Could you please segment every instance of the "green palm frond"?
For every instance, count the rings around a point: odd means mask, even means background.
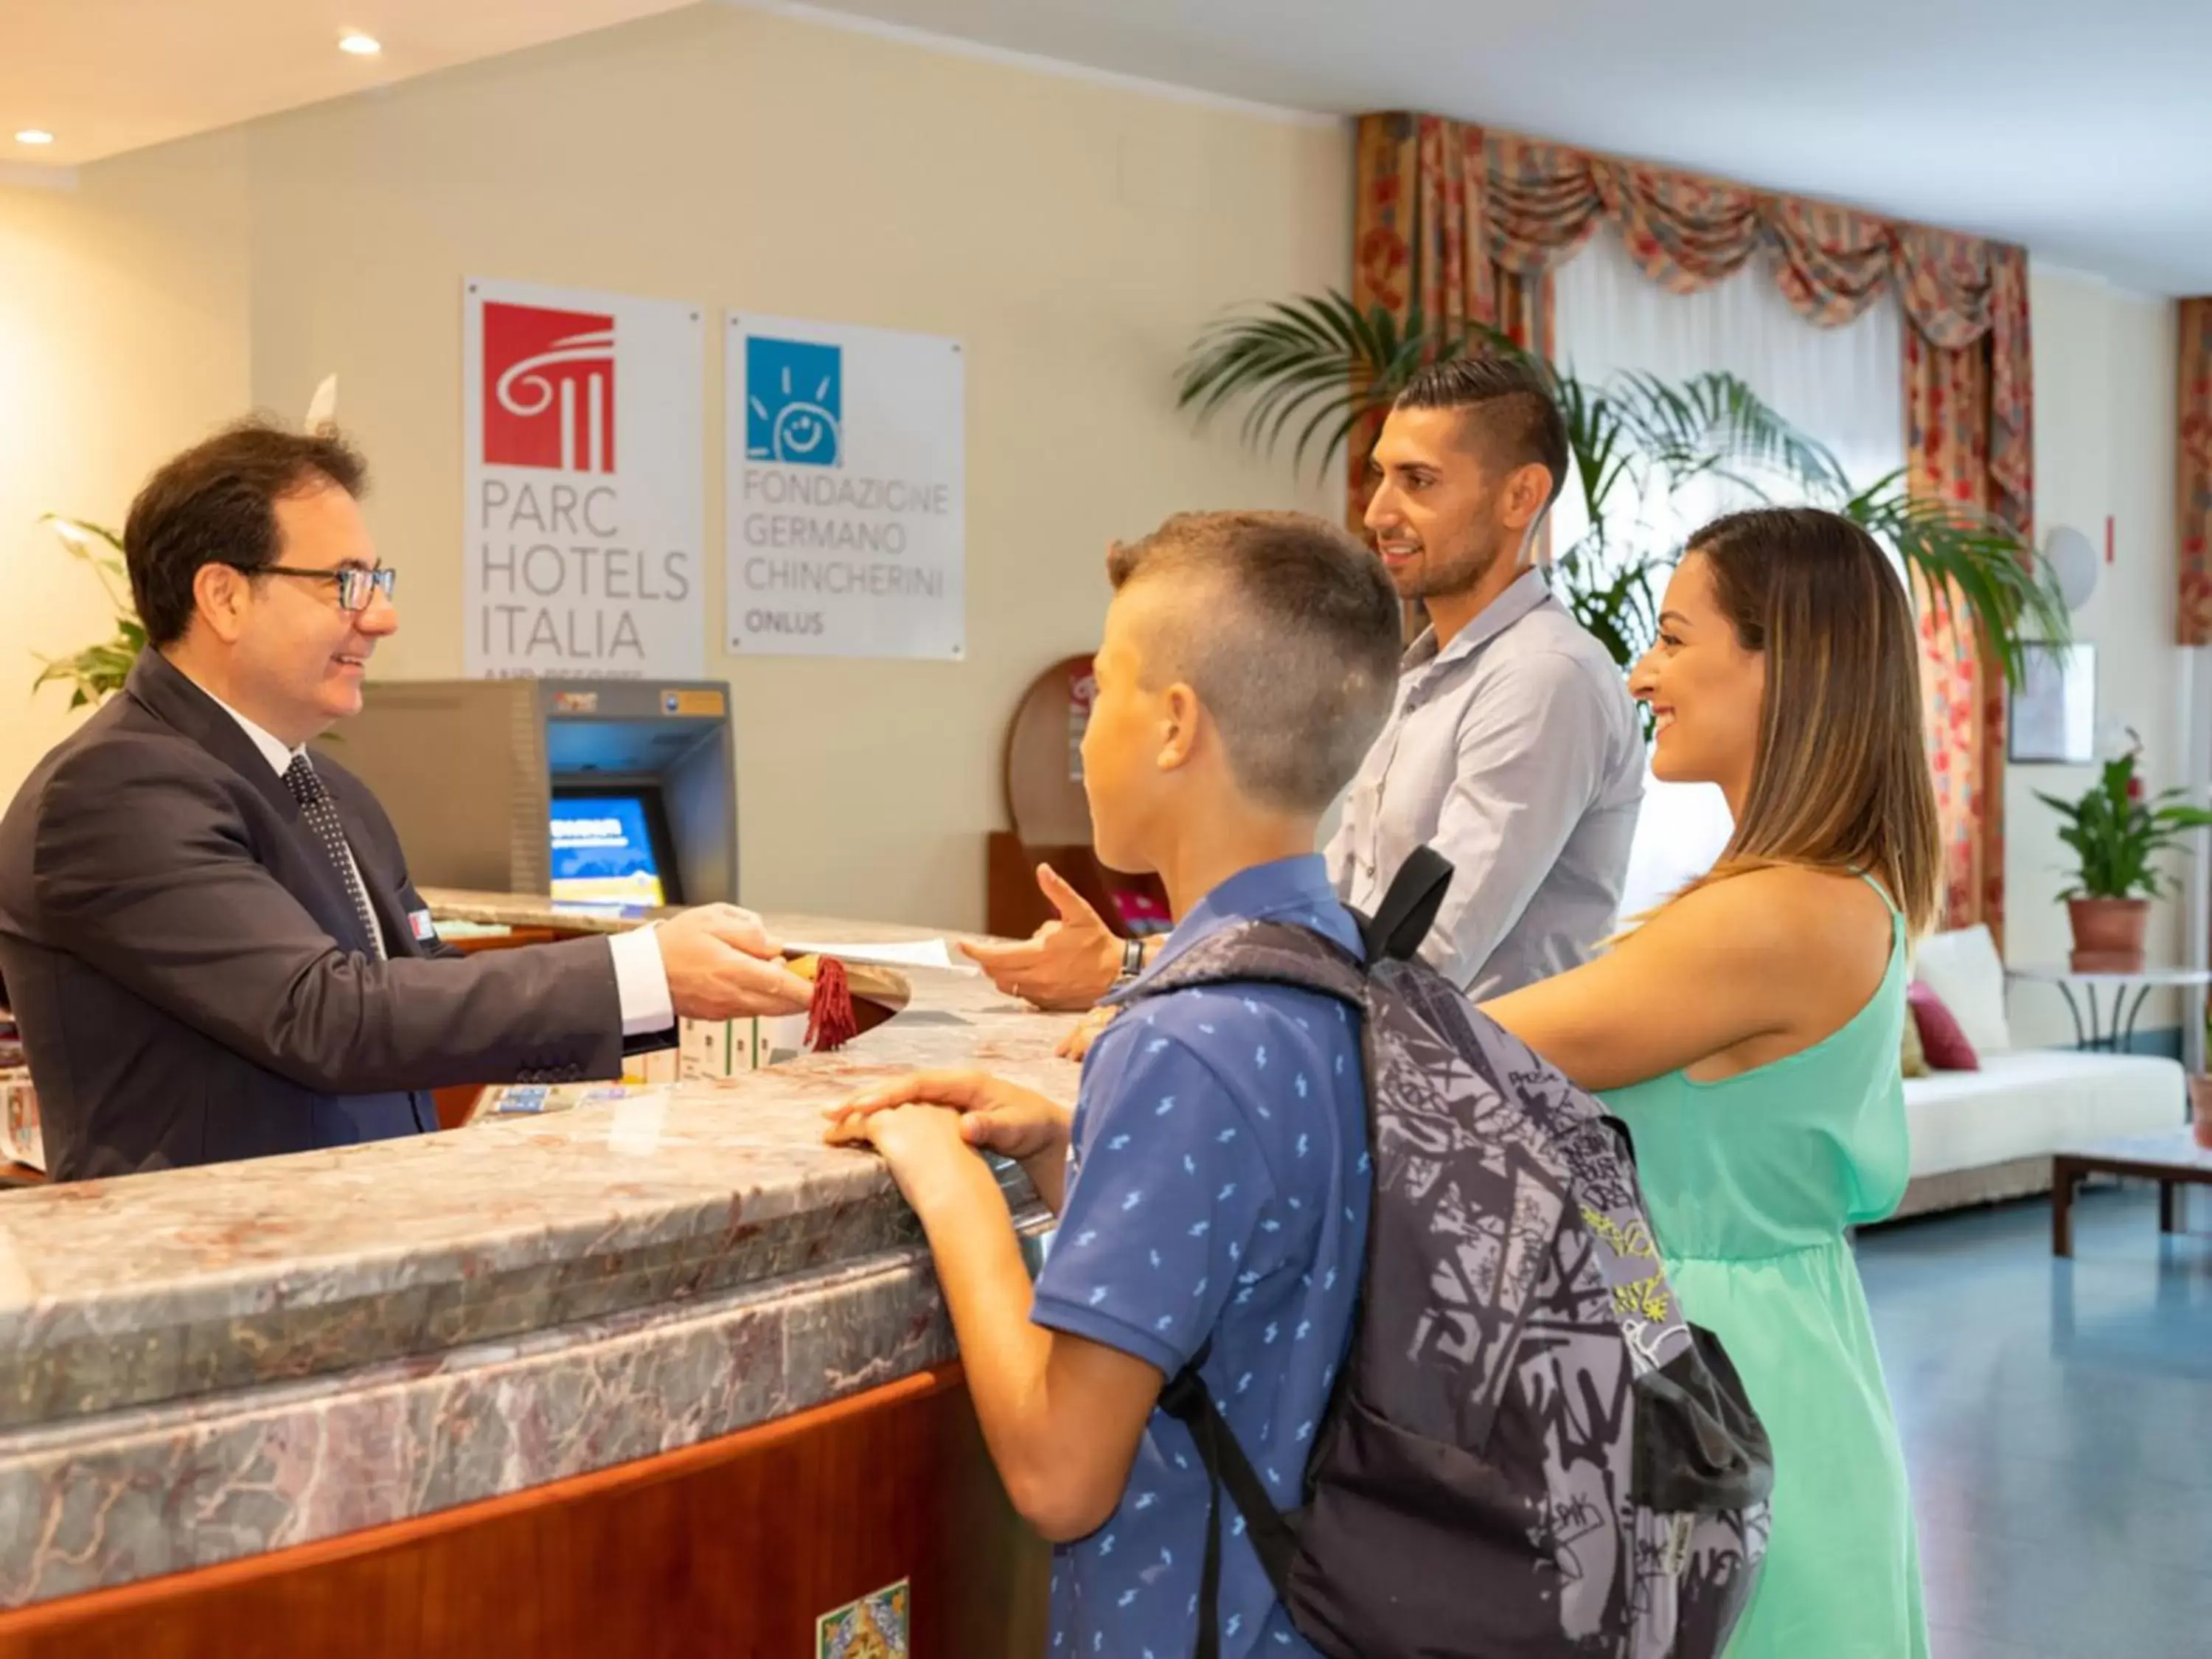
[[[1553,372],[1550,380],[1567,430],[1571,465],[1594,527],[1603,525],[1607,508],[1625,483],[1639,496],[1644,490],[1635,428],[1619,405],[1600,389],[1572,377]]]
[[[1601,538],[1592,534],[1553,558],[1553,576],[1560,599],[1585,629],[1605,645],[1617,663],[1631,665],[1647,651],[1656,632],[1657,599],[1654,580],[1671,562],[1655,556],[1612,557]]]
[[[1295,422],[1299,422],[1292,465],[1301,468],[1311,451],[1318,474],[1326,476],[1361,420],[1386,410],[1421,366],[1474,349],[1513,349],[1502,334],[1480,325],[1432,332],[1417,312],[1402,324],[1380,304],[1363,311],[1340,291],[1271,303],[1255,313],[1220,319],[1201,334],[1178,374],[1177,403],[1203,423],[1234,401],[1245,402],[1241,435],[1248,446],[1265,451],[1279,447]]]
[[[1648,653],[1656,637],[1659,595],[1672,558],[1620,553],[1611,544],[1604,521],[1596,520],[1574,544],[1554,552],[1548,577],[1556,597],[1625,672]],[[1646,742],[1654,736],[1654,720],[1648,704],[1638,705]]]
[[[1334,289],[1218,319],[1201,333],[1178,374],[1178,404],[1204,422],[1241,402],[1243,441],[1265,453],[1291,442],[1294,468],[1312,459],[1324,477],[1361,422],[1383,413],[1423,365],[1474,350],[1524,356],[1545,373],[1567,426],[1572,476],[1589,514],[1590,532],[1554,562],[1553,580],[1564,600],[1626,668],[1650,638],[1656,581],[1671,561],[1635,547],[1664,533],[1666,500],[1699,479],[1726,483],[1759,501],[1781,496],[1832,505],[1892,547],[1919,583],[1923,604],[1962,607],[1985,650],[2016,688],[2025,671],[2024,638],[2062,643],[2071,636],[2068,614],[2041,556],[1998,521],[1949,504],[1914,501],[1898,474],[1856,492],[1833,454],[1780,415],[1738,376],[1715,371],[1674,382],[1636,371],[1588,381],[1524,351],[1496,330],[1479,325],[1434,329],[1418,313],[1401,321],[1380,305],[1364,310]]]
[[[1727,372],[1708,372],[1674,384],[1644,373],[1631,371],[1614,375],[1606,385],[1604,395],[1650,463],[1676,489],[1699,477],[1718,476],[1765,500],[1768,483],[1777,482],[1816,494],[1841,493],[1845,487],[1842,469],[1831,453],[1773,410],[1742,380]]]
[[[2041,554],[1993,517],[1966,506],[1911,495],[1903,472],[1896,472],[1846,499],[1836,509],[1893,549],[1907,571],[1917,579],[1916,600],[1954,621],[1960,605],[1986,654],[2001,665],[2008,687],[2017,690],[2024,681],[2027,641],[2064,642],[2070,638],[2070,616]]]

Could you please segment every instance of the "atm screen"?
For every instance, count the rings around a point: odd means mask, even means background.
[[[658,796],[645,790],[556,793],[550,812],[550,896],[557,902],[603,905],[657,906],[677,902],[667,839]]]

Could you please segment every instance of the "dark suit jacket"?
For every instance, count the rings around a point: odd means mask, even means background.
[[[124,690],[39,764],[0,821],[0,971],[28,1054],[52,1176],[73,1180],[348,1144],[435,1129],[430,1089],[446,1085],[618,1076],[624,1045],[613,959],[604,938],[464,957],[438,941],[416,939],[410,914],[422,911],[391,823],[365,786],[322,755],[316,757],[381,927],[391,959],[379,961],[332,864],[268,761],[230,715],[157,653],[141,655]]]

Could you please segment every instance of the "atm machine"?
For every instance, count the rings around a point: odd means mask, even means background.
[[[550,896],[557,902],[615,908],[737,901],[738,889],[734,755],[726,683],[600,678],[505,679],[371,682],[362,714],[341,723],[317,745],[373,787],[396,826],[416,885]]]

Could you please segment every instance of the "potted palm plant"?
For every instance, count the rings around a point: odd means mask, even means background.
[[[145,641],[144,629],[137,618],[128,595],[117,586],[125,576],[121,539],[114,531],[87,521],[48,513],[42,519],[72,556],[92,568],[114,611],[114,630],[108,639],[88,646],[65,658],[41,658],[43,666],[33,684],[33,692],[51,682],[71,687],[70,708],[98,703],[121,688]]]
[[[2154,861],[2192,830],[2212,825],[2212,811],[2179,802],[2183,791],[2172,788],[2149,798],[2136,769],[2141,742],[2131,731],[2128,751],[2104,763],[2098,781],[2075,802],[2038,793],[2038,799],[2062,816],[2059,837],[2075,854],[2075,883],[2065,891],[2074,944],[2070,963],[2076,972],[2140,973],[2145,963],[2144,942],[2150,901],[2165,894],[2170,880]]]
[[[2063,642],[2071,636],[2068,613],[2039,553],[1994,519],[1958,504],[1912,498],[1901,472],[1856,487],[1826,447],[1796,428],[1736,376],[1711,372],[1676,384],[1633,373],[1589,383],[1538,357],[1566,421],[1574,479],[1587,509],[1589,527],[1573,544],[1553,550],[1552,580],[1562,600],[1626,669],[1647,648],[1656,627],[1656,592],[1675,550],[1652,510],[1698,480],[1721,480],[1753,500],[1765,500],[1769,484],[1831,507],[1859,523],[1898,555],[1924,605],[1962,608],[1986,655],[2017,688],[2026,671],[2025,640]],[[1403,323],[1380,305],[1364,311],[1339,292],[1274,303],[1212,323],[1195,341],[1179,375],[1178,403],[1202,420],[1241,402],[1244,441],[1262,450],[1292,442],[1294,465],[1311,458],[1325,473],[1349,442],[1374,430],[1393,400],[1425,363],[1474,350],[1529,355],[1495,330],[1478,324],[1444,329],[1416,314]]]

